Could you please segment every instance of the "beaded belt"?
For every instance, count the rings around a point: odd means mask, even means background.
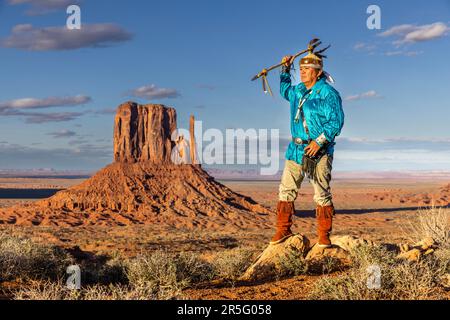
[[[295,144],[300,145],[305,145],[309,144],[312,140],[303,140],[300,138],[294,138],[293,136],[292,140]]]

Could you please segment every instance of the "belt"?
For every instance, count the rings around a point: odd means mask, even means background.
[[[294,138],[293,136],[292,141],[297,145],[307,145],[313,140],[303,140],[300,138]]]

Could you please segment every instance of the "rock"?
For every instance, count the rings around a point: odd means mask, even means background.
[[[399,247],[401,253],[407,252],[407,251],[411,250],[410,246],[407,244],[400,244]]]
[[[371,241],[350,236],[337,236],[331,237],[333,245],[331,248],[320,248],[317,244],[310,248],[309,240],[304,235],[297,235],[290,238],[283,243],[276,245],[269,245],[265,250],[258,258],[256,262],[249,268],[241,278],[244,281],[252,281],[265,279],[275,277],[280,270],[282,260],[289,255],[304,257],[306,261],[312,262],[315,267],[319,266],[327,258],[334,258],[343,264],[351,264],[350,251],[354,248],[361,245],[373,245],[375,244]]]
[[[313,260],[318,261],[322,260],[326,258],[335,258],[341,261],[341,262],[349,264],[351,261],[350,253],[346,250],[334,244],[329,248],[322,248],[315,244],[308,253],[306,257],[306,260]]]
[[[171,140],[171,134],[177,129],[176,120],[176,110],[162,105],[151,104],[145,105],[141,105],[131,102],[120,105],[115,118],[114,135],[114,160],[117,162],[128,162],[149,161],[156,164],[169,163],[173,144]]]
[[[433,238],[429,237],[427,237],[422,240],[416,243],[413,247],[422,250],[427,250],[435,247],[436,245],[436,243]]]
[[[291,237],[284,242],[276,245],[269,245],[251,266],[246,271],[240,280],[245,281],[255,281],[275,277],[280,270],[282,261],[286,257],[291,254],[301,257],[305,256],[309,249],[310,242],[307,237],[299,234]]]
[[[396,258],[406,260],[413,261],[419,261],[422,256],[427,255],[434,253],[434,252],[437,247],[437,245],[433,238],[428,237],[414,244],[412,247],[406,244],[399,245],[401,253]]]
[[[398,259],[402,259],[412,261],[418,261],[420,258],[422,254],[420,250],[416,248],[413,249],[402,253],[400,253],[397,257]]]
[[[335,245],[349,252],[350,252],[355,248],[359,246],[363,246],[367,245],[369,246],[373,246],[375,245],[372,241],[348,235],[343,235],[345,236],[332,236],[330,239],[333,245]]]

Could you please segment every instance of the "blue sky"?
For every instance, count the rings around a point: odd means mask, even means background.
[[[10,169],[51,167],[57,169],[97,170],[112,161],[113,109],[130,99],[142,103],[163,103],[177,108],[179,127],[187,127],[190,113],[203,122],[203,128],[256,128],[279,129],[284,142],[289,136],[288,103],[277,95],[273,97],[263,95],[260,82],[251,82],[250,78],[264,67],[277,63],[282,56],[302,50],[311,38],[318,37],[326,44],[332,44],[324,67],[337,80],[335,85],[344,100],[345,126],[336,146],[335,170],[450,170],[450,104],[449,99],[450,65],[449,61],[450,1],[315,1],[313,5],[305,1],[195,1],[86,0],[82,1],[52,0],[0,0],[0,168]],[[67,4],[79,3],[82,16],[82,35],[71,39],[65,29]],[[366,26],[367,8],[371,3],[381,7],[381,30],[369,30]],[[278,71],[269,76],[272,91],[278,92]],[[284,153],[285,143],[279,148]]]

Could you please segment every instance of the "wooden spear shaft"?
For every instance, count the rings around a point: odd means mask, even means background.
[[[285,63],[281,63],[274,65],[264,70],[256,75],[251,79],[252,81],[256,80],[265,75],[270,71],[279,67],[283,65]],[[298,53],[293,56],[293,61],[298,57],[303,54],[309,51],[311,49],[307,49]]]
[[[292,59],[292,62],[298,57],[303,54],[309,52],[311,52],[316,48],[322,43],[319,39],[315,38],[316,39],[311,40],[309,44],[308,49],[303,50],[294,55]],[[285,63],[282,62],[278,64],[265,69],[251,79],[253,81],[261,77],[266,76],[268,72],[281,66]],[[318,52],[321,52],[327,49],[328,47],[325,49]]]

